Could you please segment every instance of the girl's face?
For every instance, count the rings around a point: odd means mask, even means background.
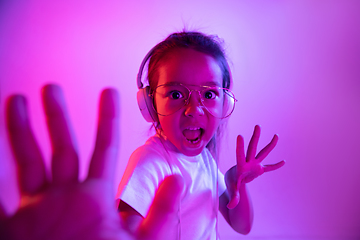
[[[197,91],[193,91],[190,96],[189,103],[171,115],[165,116],[158,115],[161,128],[164,134],[175,147],[183,154],[189,156],[194,156],[200,154],[214,135],[218,127],[221,120],[211,115],[200,102],[200,96]],[[222,72],[216,60],[210,56],[192,49],[181,48],[173,50],[165,56],[165,60],[159,63],[158,74],[159,72],[158,86],[165,84],[183,84],[191,90],[201,90],[200,86],[215,86],[222,87]],[[156,97],[155,93],[155,105],[160,106],[164,98]],[[178,97],[176,94],[169,97]]]

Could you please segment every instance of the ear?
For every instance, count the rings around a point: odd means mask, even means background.
[[[149,93],[150,89],[150,88],[148,85],[147,87],[139,89],[137,93],[137,99],[139,108],[142,114],[142,115],[147,122],[158,122],[157,114],[154,108],[152,99]]]

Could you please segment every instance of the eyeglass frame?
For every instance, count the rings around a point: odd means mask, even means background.
[[[235,104],[238,100],[235,97],[235,95],[230,89],[217,86],[195,85],[187,85],[190,86],[195,86],[201,88],[205,88],[205,89],[199,90],[193,89],[189,89],[185,84],[179,83],[165,83],[167,84],[158,85],[154,90],[149,93],[149,97],[151,97],[153,101],[152,100],[153,104],[152,105],[155,112],[161,116],[169,116],[175,113],[181,109],[185,106],[188,105],[191,95],[193,91],[197,91],[200,97],[200,105],[202,106],[213,116],[220,119],[224,119],[230,116],[233,112],[235,108]],[[158,113],[157,109],[155,107],[155,101],[154,94],[156,93],[156,89],[163,86],[167,86],[169,85],[179,85],[184,87],[187,89],[189,93],[187,99],[185,99],[185,101],[184,105],[174,112],[166,115]],[[206,89],[206,88],[216,88],[224,91],[224,94],[228,94],[229,96],[230,97],[234,99],[234,105],[230,113],[223,117],[218,117],[213,115],[204,104],[203,101],[204,101],[202,97],[200,92]],[[230,92],[230,95],[227,93]]]

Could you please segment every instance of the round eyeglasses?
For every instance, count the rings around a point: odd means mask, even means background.
[[[173,84],[166,84],[157,86],[152,94],[149,95],[153,98],[153,105],[155,110],[159,115],[166,116],[170,115],[176,112],[189,103],[190,97],[193,92],[198,92],[200,98],[200,104],[212,115],[217,118],[225,118],[231,115],[235,107],[235,103],[237,100],[232,92],[228,89],[215,86],[193,86],[197,89],[190,89],[184,85],[177,83]]]

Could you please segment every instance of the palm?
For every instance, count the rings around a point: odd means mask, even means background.
[[[251,161],[253,162],[248,162],[241,166],[237,166],[237,167],[240,171],[242,173],[239,177],[239,179],[238,181],[242,183],[248,183],[255,179],[256,178],[261,175],[265,172],[265,168],[260,162],[256,161]]]
[[[7,227],[10,240],[11,239],[78,239],[80,235],[82,239],[112,239],[113,237],[117,239],[133,239],[124,232],[119,231],[120,222],[118,216],[114,210],[114,201],[109,195],[113,190],[109,188],[110,184],[100,180],[88,180],[72,186],[53,187],[32,197],[35,202],[23,207],[11,218],[6,223],[5,227]]]

